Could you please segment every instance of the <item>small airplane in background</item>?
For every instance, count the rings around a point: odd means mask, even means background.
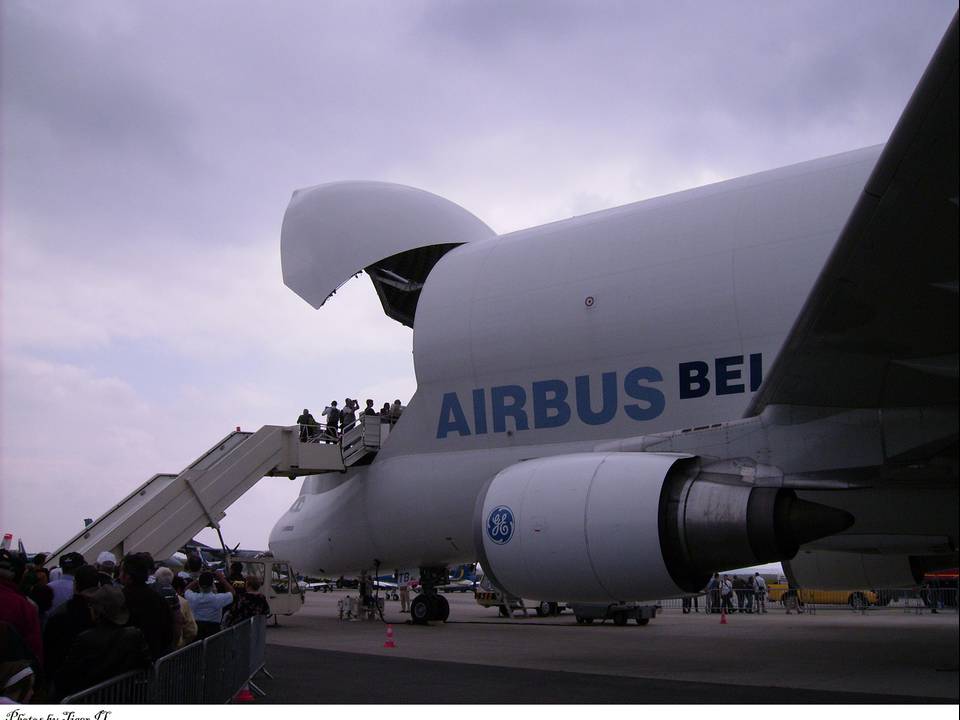
[[[324,593],[333,591],[335,589],[335,585],[327,581],[300,581],[300,586],[303,592],[322,592]]]
[[[457,566],[450,571],[449,580],[446,584],[440,585],[438,589],[445,593],[460,592],[473,592],[483,575],[479,563],[465,563]]]

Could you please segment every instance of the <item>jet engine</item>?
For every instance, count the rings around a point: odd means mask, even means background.
[[[702,590],[713,572],[792,558],[803,543],[841,531],[853,524],[853,517],[845,511],[799,499],[791,489],[755,487],[725,476],[701,473],[697,457],[676,454],[615,452],[562,455],[515,463],[494,476],[480,492],[475,513],[476,544],[484,570],[495,584],[515,596],[540,599],[611,602],[656,599]]]

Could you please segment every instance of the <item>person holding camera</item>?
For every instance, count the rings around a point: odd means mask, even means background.
[[[236,595],[236,591],[234,587],[221,572],[212,573],[204,570],[200,575],[198,579],[190,583],[184,593],[186,599],[189,604],[197,625],[197,640],[202,640],[220,631],[223,610],[234,602]]]

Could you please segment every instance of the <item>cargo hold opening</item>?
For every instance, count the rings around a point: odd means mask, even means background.
[[[386,315],[408,327],[413,327],[417,305],[421,290],[430,272],[437,262],[448,252],[459,246],[461,243],[448,243],[418,248],[393,255],[365,268],[373,284]]]

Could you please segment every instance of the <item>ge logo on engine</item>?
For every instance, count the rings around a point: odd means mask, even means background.
[[[514,528],[514,517],[511,509],[505,506],[498,506],[491,511],[488,517],[486,528],[487,535],[491,539],[493,543],[501,545],[509,542],[513,534]]]

